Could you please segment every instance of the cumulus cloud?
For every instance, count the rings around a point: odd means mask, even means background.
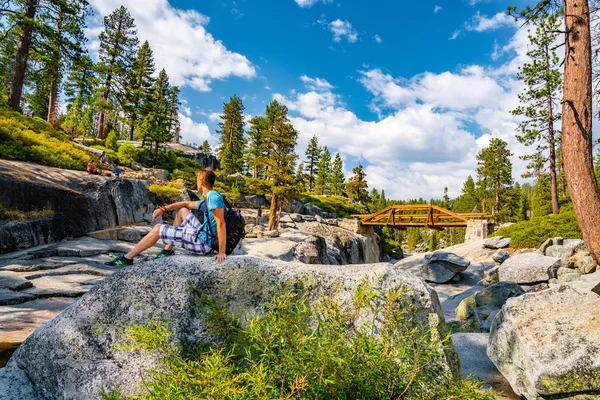
[[[299,7],[304,8],[309,8],[318,2],[322,2],[323,4],[332,3],[335,1],[333,0],[294,0]]]
[[[472,18],[471,21],[465,24],[465,28],[470,31],[480,32],[498,29],[502,27],[513,27],[517,25],[513,17],[511,17],[504,12],[497,13],[493,17],[489,18],[488,17],[477,12]]]
[[[217,140],[215,136],[211,135],[210,131],[207,125],[203,123],[199,123],[194,121],[189,117],[183,114],[179,114],[180,124],[181,129],[180,133],[181,137],[181,143],[195,143],[199,145],[206,140],[208,140],[212,147],[217,144]]]
[[[209,17],[192,10],[183,10],[171,6],[167,0],[91,0],[90,3],[99,17],[106,16],[119,6],[125,5],[135,20],[140,41],[148,40],[153,50],[157,69],[166,68],[173,85],[189,86],[199,91],[205,92],[210,91],[212,81],[231,77],[250,78],[256,76],[256,68],[244,55],[228,50],[222,42],[216,39],[208,32],[206,27],[210,21]],[[102,30],[101,19],[97,18],[94,26],[87,30],[91,51],[98,51],[98,33]]]
[[[373,36],[373,40],[378,44],[381,44],[382,42],[382,40],[380,36],[376,34]]]
[[[306,87],[312,90],[319,91],[326,90],[330,90],[334,88],[334,86],[324,79],[318,78],[311,78],[305,75],[303,75],[300,79],[304,83]]]
[[[329,28],[334,36],[333,40],[336,42],[341,42],[344,38],[350,43],[355,43],[358,39],[358,34],[356,30],[352,27],[351,23],[347,20],[343,21],[340,19],[329,22]]]

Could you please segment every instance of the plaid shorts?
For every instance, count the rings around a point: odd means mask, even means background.
[[[165,244],[186,249],[192,253],[200,255],[204,255],[210,253],[212,250],[211,246],[205,243],[197,234],[201,227],[200,222],[191,212],[178,227],[162,224],[160,230],[160,238]]]

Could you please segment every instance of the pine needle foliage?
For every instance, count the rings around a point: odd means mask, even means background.
[[[374,289],[374,281],[364,280],[356,289],[351,302],[343,303],[336,295],[311,296],[309,288],[298,283],[283,283],[271,301],[266,304],[264,316],[254,316],[242,311],[232,314],[221,300],[202,294],[197,295],[199,311],[207,323],[208,342],[193,349],[175,345],[166,321],[153,321],[146,325],[133,325],[128,332],[129,340],[118,348],[127,351],[144,351],[161,356],[161,366],[144,374],[145,393],[131,398],[142,400],[151,399],[445,399],[493,400],[492,392],[484,392],[478,383],[452,378],[441,366],[443,353],[434,333],[413,319],[414,307],[402,290]],[[119,390],[103,394],[104,399],[122,399]],[[443,345],[450,345],[446,338]]]

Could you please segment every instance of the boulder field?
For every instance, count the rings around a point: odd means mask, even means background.
[[[204,333],[207,322],[195,311],[195,298],[190,289],[222,299],[230,311],[245,310],[256,316],[262,313],[264,304],[274,295],[277,282],[290,281],[316,282],[313,294],[336,294],[343,302],[351,302],[354,291],[365,277],[379,277],[376,284],[379,289],[402,289],[415,310],[412,321],[417,326],[423,324],[434,332],[433,340],[440,341],[447,333],[441,308],[435,291],[414,275],[388,264],[376,264],[337,266],[310,265],[261,259],[247,256],[231,257],[222,264],[217,264],[208,259],[188,256],[175,256],[125,268],[109,276],[56,317],[36,330],[14,353],[6,368],[0,370],[0,399],[32,399],[51,398],[74,399],[96,399],[102,386],[108,391],[121,387],[124,395],[138,393],[141,389],[139,383],[139,371],[157,366],[157,359],[143,352],[124,353],[114,347],[125,340],[124,330],[134,323],[145,323],[155,319],[168,320],[176,338],[194,343],[208,340]],[[460,365],[455,349],[451,346],[444,349],[444,361],[439,367],[456,377],[460,375]]]

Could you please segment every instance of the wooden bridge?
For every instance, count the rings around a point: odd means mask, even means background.
[[[484,213],[456,213],[435,205],[425,204],[414,204],[412,205],[393,205],[371,215],[355,215],[363,226],[387,226],[391,228],[399,229],[403,230],[409,227],[425,227],[433,229],[441,230],[452,227],[467,227],[467,221],[471,219],[490,219],[491,215]]]

